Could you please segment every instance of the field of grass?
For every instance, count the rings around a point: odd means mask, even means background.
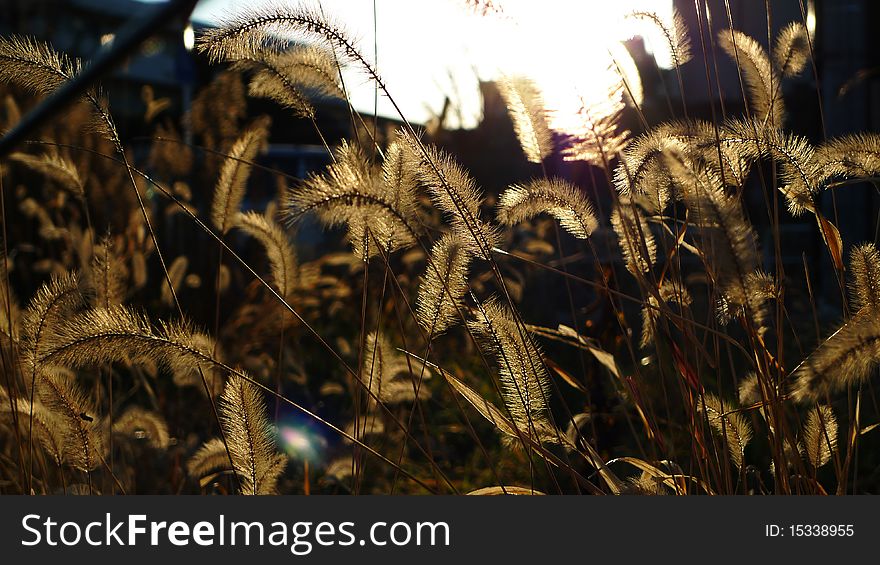
[[[812,140],[793,133],[782,87],[795,76],[815,73],[812,40],[803,21],[789,23],[769,45],[734,29],[721,30],[710,44],[692,45],[681,17],[669,22],[647,12],[632,15],[663,30],[674,67],[663,75],[673,90],[685,66],[727,56],[739,69],[742,113],[694,119],[685,104],[656,124],[642,113],[639,77],[611,58],[618,80],[603,104],[582,106],[578,128],[560,133],[537,83],[524,76],[504,77],[497,84],[521,148],[509,161],[527,160],[529,174],[499,192],[484,190],[461,163],[479,161],[481,155],[453,155],[438,127],[419,128],[397,115],[398,128],[381,128],[349,106],[352,138],[324,145],[330,164],[302,180],[257,162],[272,135],[272,119],[247,113],[248,99],[267,99],[326,139],[316,118],[317,100],[348,100],[340,67],[358,68],[382,96],[395,100],[364,50],[320,10],[295,6],[239,14],[196,38],[198,53],[224,70],[194,101],[185,125],[163,117],[168,102],[145,91],[145,126],[154,131],[148,151],[133,152],[119,134],[105,94],[96,84],[76,105],[0,160],[3,271],[0,297],[0,493],[175,494],[846,494],[878,492],[878,405],[873,383],[880,357],[880,255],[874,241],[845,241],[821,198],[880,178],[880,136],[870,133]],[[34,39],[0,37],[0,79],[5,85],[2,130],[81,71],[81,63]],[[258,174],[278,188],[264,210],[245,206],[250,179]],[[559,160],[589,164],[591,185],[560,174]],[[781,225],[802,224],[813,240],[783,241]],[[795,271],[782,259],[783,244],[805,258]],[[807,262],[806,248],[819,241],[825,262]],[[306,246],[302,232],[325,231]]]

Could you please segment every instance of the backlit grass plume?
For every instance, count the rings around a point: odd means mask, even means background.
[[[367,337],[365,351],[363,357],[363,366],[360,378],[364,384],[374,397],[383,403],[391,405],[414,400],[417,384],[416,380],[422,371],[422,364],[414,362],[396,350],[386,337],[376,332],[371,332]],[[419,390],[421,398],[427,395],[427,387],[423,387]],[[425,371],[422,378],[430,378],[430,372]]]
[[[655,166],[662,158],[662,153],[666,143],[670,127],[662,124],[634,138],[621,153],[621,158],[614,172],[614,185],[620,195],[629,196],[633,194],[644,194],[650,189],[655,189],[658,194],[663,194],[662,198],[658,196],[658,202],[662,200],[662,205],[658,211],[662,211],[669,199],[668,195],[670,182],[660,183],[643,181],[652,174],[651,165],[656,170],[663,171]]]
[[[95,291],[93,303],[94,306],[107,308],[120,305],[124,302],[127,292],[128,270],[122,258],[116,253],[114,240],[108,234],[95,247],[91,263],[90,276],[90,282]]]
[[[603,169],[611,169],[611,163],[623,149],[629,140],[630,131],[621,127],[621,117],[625,107],[624,98],[624,85],[618,74],[609,67],[604,72],[611,77],[605,96],[594,98],[577,95],[578,103],[575,119],[562,119],[560,110],[550,112],[550,125],[559,128],[564,127],[567,137],[563,151],[564,159],[568,161],[585,161]],[[564,120],[564,126],[559,121]]]
[[[0,38],[0,82],[11,84],[37,95],[45,95],[49,94],[71,79],[81,71],[82,65],[80,60],[55,51],[50,45],[29,37],[12,36]],[[93,88],[82,93],[81,100],[87,103],[94,111],[94,118],[89,125],[95,130],[112,138],[118,150],[121,150],[114,125],[99,92]]]
[[[436,242],[431,251],[430,259],[420,286],[417,301],[417,314],[419,323],[429,335],[439,335],[457,323],[460,317],[459,310],[462,306],[462,301],[468,290],[468,271],[473,257],[464,243],[451,233],[447,233]]]
[[[619,194],[626,197],[635,196],[644,196],[650,204],[653,212],[659,214],[665,210],[675,195],[673,180],[663,160],[663,153],[670,148],[687,154],[691,159],[703,159],[701,147],[715,147],[715,135],[710,123],[674,121],[661,124],[632,140],[621,153],[621,157],[614,171],[614,184]],[[711,158],[717,163],[717,155]]]
[[[0,38],[0,81],[11,83],[34,93],[44,95],[52,92],[80,71],[82,63],[77,59],[73,59],[52,49],[48,44],[29,37],[12,36]]]
[[[417,232],[417,225],[421,223],[418,218],[417,185],[416,167],[410,155],[404,133],[399,129],[385,151],[381,169],[382,191],[394,210],[397,210],[402,217],[406,218],[407,229],[413,237]],[[382,227],[378,234],[380,241],[387,242],[402,238],[400,234],[395,233],[394,221],[390,221],[386,226]]]
[[[249,235],[258,240],[265,249],[269,260],[274,285],[281,296],[286,298],[292,293],[297,284],[298,274],[298,262],[295,250],[282,227],[265,216],[256,212],[251,211],[237,215],[236,226]]]
[[[14,403],[8,398],[0,398],[0,422],[8,417],[9,420],[18,421],[19,431],[22,437],[26,437],[30,434],[33,440],[38,443],[50,457],[53,463],[60,466],[64,463],[68,450],[67,423],[54,412],[38,401],[33,403],[20,397]],[[82,453],[88,453],[87,449]],[[74,459],[78,459],[78,454]]]
[[[442,374],[454,389],[488,421],[493,424],[498,431],[509,441],[516,441],[518,437],[517,431],[513,424],[503,411],[484,398],[470,387],[457,378],[444,371]]]
[[[648,223],[636,206],[627,199],[621,198],[611,215],[611,224],[617,236],[618,242],[627,270],[635,276],[648,272],[656,261],[656,242]]]
[[[212,62],[246,59],[252,57],[254,53],[275,52],[282,51],[296,44],[317,42],[326,47],[332,49],[341,62],[350,61],[360,67],[384,90],[384,84],[375,69],[358,49],[356,42],[341,25],[321,12],[319,7],[301,5],[296,7],[280,6],[269,6],[242,10],[218,23],[218,27],[207,31],[197,39],[198,49],[207,55]]]
[[[314,119],[316,110],[314,106],[306,94],[294,83],[292,79],[281,67],[282,63],[274,61],[261,64],[250,61],[240,61],[235,65],[235,69],[255,71],[248,85],[248,94],[252,97],[272,100],[292,112],[295,116]]]
[[[871,312],[880,312],[880,252],[872,243],[866,243],[854,247],[851,252],[850,259],[850,269],[852,274],[851,293],[851,302],[856,311],[867,309]]]
[[[730,401],[724,402],[718,397],[707,393],[697,407],[701,411],[705,408],[706,417],[712,430],[727,446],[731,459],[740,470],[743,466],[745,449],[753,437],[753,430],[747,419],[740,412],[736,411],[737,406]]]
[[[579,239],[587,239],[599,225],[591,204],[584,191],[561,179],[538,179],[524,185],[512,185],[500,197],[498,208],[498,218],[501,223],[510,226],[525,221],[543,213],[549,214],[556,218],[564,229]]]
[[[72,273],[53,278],[38,290],[23,313],[21,321],[21,347],[29,372],[30,381],[35,379],[42,357],[58,326],[63,323],[82,305],[84,301],[78,278],[75,274]]]
[[[749,162],[761,158],[775,160],[779,166],[779,189],[785,196],[789,211],[795,216],[808,212],[816,213],[815,198],[819,191],[819,183],[824,176],[823,167],[817,158],[815,149],[805,138],[787,133],[777,128],[766,127],[766,124],[753,120],[729,120],[724,123],[722,143],[737,151],[742,159]]]
[[[702,27],[701,68],[684,77],[692,49],[682,15],[634,17],[658,28],[673,70],[635,63],[629,53],[607,49],[613,63],[589,78],[608,87],[544,105],[552,85],[510,76],[501,82],[475,132],[449,131],[445,118],[464,109],[453,94],[421,135],[399,108],[414,101],[391,97],[373,64],[320,5],[247,7],[199,36],[199,50],[228,69],[196,95],[188,116],[148,87],[125,130],[155,133],[122,141],[97,86],[1,165],[6,210],[0,263],[0,493],[109,492],[511,492],[706,494],[871,493],[877,410],[869,382],[880,368],[880,251],[845,237],[876,226],[843,207],[837,227],[823,216],[833,193],[864,192],[880,179],[880,134],[853,133],[820,141],[804,120],[806,78],[791,86],[793,130],[784,129],[783,87],[813,62],[808,26],[779,20],[784,11],[765,10],[774,38],[719,29],[717,16],[701,5],[687,16]],[[81,64],[32,38],[0,39],[0,128],[76,77]],[[266,116],[248,123],[246,91],[293,119],[284,143],[306,144],[313,135],[327,149],[326,162],[302,161],[299,173],[256,163],[271,136]],[[399,115],[368,118],[344,98],[363,85],[382,97]],[[511,148],[493,131],[492,102],[508,112],[518,144]],[[815,219],[836,268],[825,272],[818,234],[787,230],[791,215],[811,227]],[[244,210],[246,185],[268,182],[265,213]],[[723,74],[733,69],[714,66],[717,41],[737,66],[733,92]],[[842,317],[837,330],[810,350],[839,303]],[[584,72],[574,48],[553,55],[571,60],[563,74]],[[309,236],[306,215],[333,232],[329,238]],[[689,94],[705,69],[708,98]],[[203,250],[220,240],[221,258],[213,263]],[[557,249],[560,231],[581,251]],[[849,282],[849,302],[840,301],[843,281]]]
[[[251,163],[266,142],[268,135],[269,119],[264,117],[254,121],[234,143],[222,165],[219,179],[215,187],[211,210],[211,221],[221,234],[227,233],[233,226],[244,196],[247,182],[251,169]]]
[[[502,396],[513,423],[521,433],[534,438],[538,437],[546,441],[553,427],[548,418],[549,379],[544,366],[540,349],[531,336],[516,321],[513,314],[497,300],[490,300],[479,307],[467,324],[473,333],[481,338],[486,347],[495,357],[498,368]]]
[[[383,176],[373,169],[360,148],[344,141],[334,154],[334,163],[330,164],[322,174],[314,174],[288,192],[286,204],[288,216],[292,223],[309,213],[315,213],[320,221],[329,227],[344,225],[348,228],[348,238],[356,254],[365,259],[378,252],[377,244],[387,251],[393,251],[412,244],[416,239],[419,228],[415,219],[416,209],[415,186],[408,175],[403,172],[396,172],[397,166],[390,163]],[[391,159],[401,158],[396,150],[389,153]]]
[[[288,457],[277,452],[266,407],[260,392],[255,386],[238,376],[233,376],[228,381],[218,404],[219,413],[235,472],[240,478],[242,494],[254,495],[275,494],[278,477],[284,472]]]
[[[491,250],[499,240],[496,228],[481,219],[480,210],[482,202],[482,194],[472,176],[450,155],[441,149],[430,145],[424,147],[420,141],[410,136],[405,137],[410,157],[416,168],[416,178],[427,190],[436,207],[442,211],[449,221],[455,234],[467,244],[474,254],[491,261]]]
[[[802,431],[802,437],[799,447],[810,463],[816,469],[823,466],[829,462],[837,448],[838,424],[832,408],[823,404],[810,409]]]
[[[709,260],[716,284],[723,296],[723,308],[719,314],[731,306],[737,311],[742,311],[756,328],[762,331],[765,320],[763,297],[753,292],[749,283],[750,277],[760,266],[757,250],[757,237],[751,225],[746,220],[739,199],[726,193],[718,176],[697,164],[691,163],[675,150],[666,152],[666,163],[682,194],[683,200],[699,230],[703,254]]]
[[[0,291],[0,333],[0,337],[4,337],[13,342],[18,342],[20,326],[19,322],[21,314],[20,307],[16,296],[12,289],[7,286],[7,291]],[[6,260],[1,255],[0,260]]]
[[[105,446],[104,430],[99,421],[92,401],[75,380],[70,379],[67,373],[57,370],[53,367],[41,367],[37,371],[36,395],[42,405],[48,409],[60,423],[64,439],[62,445],[63,457],[65,462],[75,468],[86,472],[94,470],[101,465]]]
[[[231,465],[229,454],[226,449],[226,446],[221,438],[214,438],[202,444],[196,452],[191,456],[187,462],[187,471],[191,476],[202,479],[215,472],[221,472],[229,470]]]
[[[137,406],[132,406],[125,410],[113,423],[111,432],[139,441],[144,441],[155,449],[167,449],[171,443],[167,424],[162,416],[155,412],[147,410]]]
[[[856,383],[865,381],[874,374],[875,370],[880,363],[880,321],[874,314],[864,314],[855,316],[835,332],[815,349],[791,374],[791,393],[794,399],[803,403],[813,403],[823,400],[825,395],[840,391]]]
[[[9,159],[22,165],[54,181],[62,188],[79,198],[85,198],[85,182],[74,163],[68,158],[57,153],[49,152],[39,155],[34,155],[26,153],[17,152],[9,155]]]
[[[36,362],[41,365],[58,365],[71,368],[92,367],[123,361],[146,359],[162,364],[173,373],[186,373],[201,370],[207,372],[214,368],[213,340],[190,329],[186,324],[177,322],[162,322],[155,329],[146,317],[124,306],[90,309],[53,324],[36,356]]]
[[[553,152],[553,145],[552,134],[547,124],[547,118],[541,93],[532,81],[523,77],[504,77],[498,83],[499,90],[504,100],[513,123],[515,132],[522,148],[528,160],[534,163],[540,163]]]
[[[692,56],[690,39],[684,17],[674,8],[671,21],[666,21],[655,12],[639,11],[633,12],[630,17],[644,21],[654,26],[662,33],[669,51],[670,59],[675,67],[678,68],[690,61]]]
[[[295,42],[296,37],[291,37],[291,32],[316,36],[350,43],[342,29],[332,22],[316,8],[303,5],[294,8],[277,6],[244,9],[235,14],[227,16],[216,28],[208,30],[197,39],[197,48],[207,54],[212,61],[234,60],[246,58],[253,53],[271,49],[283,48]]]
[[[339,82],[337,67],[332,55],[324,49],[313,46],[298,46],[280,53],[268,51],[256,53],[249,58],[236,61],[232,68],[252,73],[249,85],[250,96],[270,99],[291,110],[298,116],[314,118],[315,110],[310,96],[318,96],[326,98],[345,99],[345,94]]]
[[[801,73],[809,61],[810,55],[810,49],[809,38],[806,27],[802,22],[791,22],[782,29],[777,36],[773,51],[774,63],[777,70],[782,77],[793,77]]]
[[[860,133],[847,135],[830,139],[816,148],[815,155],[817,184],[826,184],[838,179],[866,178],[880,176],[880,135],[868,133]]]
[[[781,77],[770,61],[765,50],[757,41],[740,31],[727,29],[719,31],[718,44],[737,64],[749,89],[750,97],[749,102],[751,114],[758,123],[781,126],[786,115],[782,96]]]
[[[761,384],[756,373],[750,372],[741,380],[737,388],[737,395],[740,405],[747,406],[761,402],[763,395],[761,388]]]
[[[278,59],[281,68],[289,72],[295,83],[307,92],[327,98],[345,100],[345,93],[340,81],[338,65],[332,50],[314,45],[298,46],[281,54]]]

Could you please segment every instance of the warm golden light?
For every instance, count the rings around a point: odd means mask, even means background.
[[[654,51],[661,66],[669,65],[664,46],[651,28],[626,16],[637,10],[659,11],[658,16],[664,20],[671,20],[671,3],[624,0],[609,3],[587,2],[548,1],[539,3],[524,0],[505,2],[503,18],[489,24],[482,40],[482,50],[496,54],[498,68],[506,75],[523,75],[533,79],[542,92],[549,115],[551,128],[561,132],[576,135],[595,126],[595,122],[616,114],[630,97],[640,105],[642,94],[641,83],[634,61],[622,42],[636,35],[646,36],[646,45]]]
[[[448,99],[452,110],[445,115],[446,128],[475,127],[479,122],[482,109],[478,83],[506,76],[527,76],[536,82],[554,113],[555,127],[568,131],[583,103],[608,102],[610,92],[617,92],[621,102],[630,92],[637,103],[641,98],[641,85],[634,63],[621,42],[637,35],[644,37],[647,50],[653,53],[662,68],[672,66],[665,41],[656,28],[626,17],[634,11],[654,11],[664,22],[672,19],[672,0],[542,0],[506,0],[498,3],[504,13],[479,16],[461,0],[434,0],[425,3],[408,0],[378,0],[374,3],[345,0],[321,0],[322,8],[359,40],[360,49],[370,61],[377,55],[376,65],[396,103],[408,120],[424,124],[438,115]],[[356,110],[398,118],[397,111],[384,96],[375,97],[374,86],[357,68],[344,69],[348,93]],[[211,21],[228,13],[230,4],[241,4],[241,0],[202,0],[193,17]],[[271,0],[250,0],[250,5],[272,4]]]
[[[189,51],[193,50],[195,43],[195,37],[194,30],[191,24],[188,24],[183,31],[183,39],[184,47]]]
[[[816,23],[816,15],[815,4],[814,0],[809,0],[807,4],[806,26],[809,34],[811,38],[815,37]]]

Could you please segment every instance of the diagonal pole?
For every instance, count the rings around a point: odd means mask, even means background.
[[[0,138],[0,158],[6,155],[30,134],[72,102],[76,100],[102,77],[124,61],[140,44],[153,35],[167,22],[178,16],[188,17],[198,0],[171,0],[153,9],[146,16],[134,15],[117,34],[112,44],[100,51],[97,56],[86,65],[83,70],[48,96]]]

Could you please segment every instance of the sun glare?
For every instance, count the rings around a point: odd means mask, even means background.
[[[497,3],[504,12],[482,16],[467,8],[464,0],[375,0],[375,29],[373,2],[354,0],[320,0],[322,8],[356,37],[365,56],[375,63],[395,101],[411,122],[426,123],[440,112],[448,98],[454,110],[444,117],[448,128],[477,126],[482,111],[478,82],[519,75],[532,78],[542,91],[555,128],[570,132],[584,103],[589,106],[607,104],[610,96],[622,100],[628,90],[638,103],[641,97],[640,81],[633,62],[622,42],[638,34],[644,38],[647,51],[654,53],[660,67],[671,66],[663,38],[656,29],[626,16],[634,11],[654,11],[663,21],[672,21],[672,0],[505,0]],[[357,68],[344,72],[354,108],[362,112],[399,118],[395,109],[384,96],[375,97],[374,86]],[[211,22],[237,7],[273,2],[272,0],[206,0],[194,16]],[[621,74],[627,78],[623,87]]]
[[[474,48],[494,55],[498,73],[527,76],[533,80],[542,92],[549,114],[551,127],[559,132],[576,134],[584,126],[585,112],[599,118],[613,114],[621,108],[627,96],[632,96],[636,103],[641,103],[641,82],[632,57],[622,42],[636,35],[644,36],[649,50],[657,39],[645,25],[627,16],[637,10],[658,11],[662,19],[671,20],[671,3],[637,0],[619,0],[615,2],[573,2],[564,0],[548,1],[537,4],[528,0],[509,0],[504,3],[504,16],[486,26],[487,30]],[[658,64],[668,65],[663,49],[652,49],[657,54]]]

